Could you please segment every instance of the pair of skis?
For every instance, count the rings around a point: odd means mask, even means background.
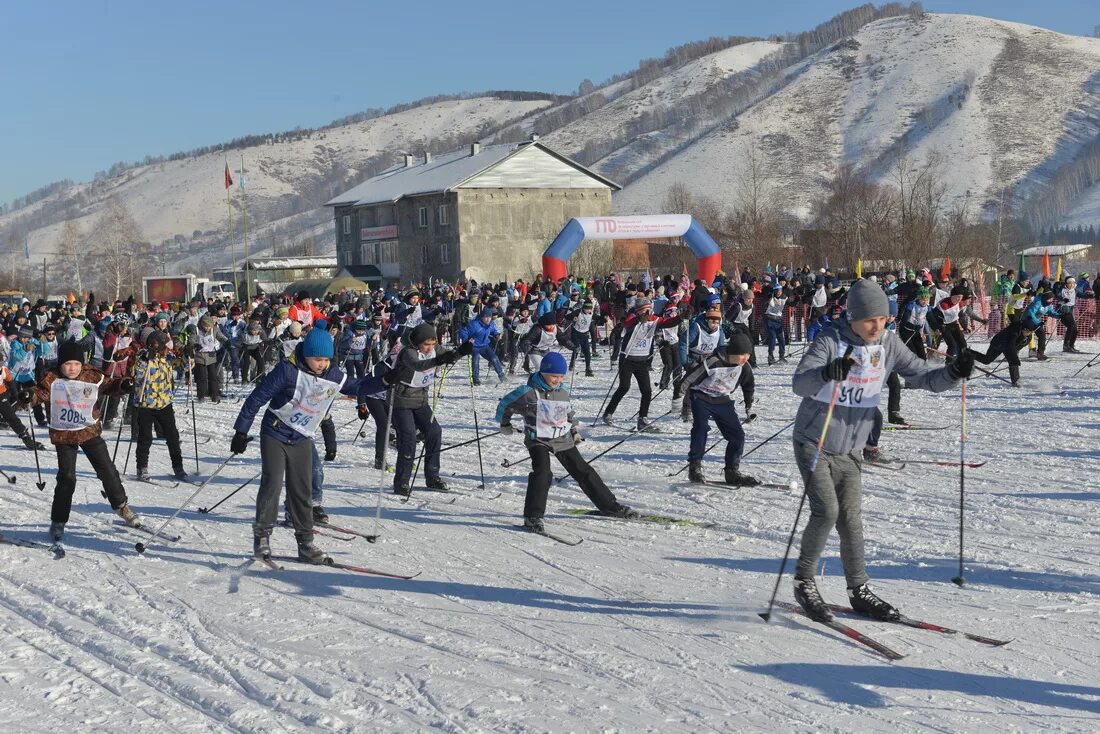
[[[325,563],[317,564],[303,560],[295,556],[272,555],[260,557],[250,557],[250,561],[257,561],[263,564],[271,570],[280,571],[285,570],[284,563],[295,563],[301,565],[335,569],[355,573],[404,580],[410,580],[419,576],[421,571],[411,574],[403,574],[385,571],[368,567],[342,563],[329,559]]]
[[[892,661],[903,659],[905,655],[896,651],[879,641],[836,619],[828,620],[813,620],[798,604],[782,601],[775,601],[777,606],[787,611],[801,616],[823,625],[868,648]],[[956,635],[975,642],[995,647],[1007,645],[1012,640],[1001,640],[954,629],[903,615],[895,620],[878,620],[947,635]],[[830,610],[837,614],[859,616],[851,607],[836,605],[829,605]]]

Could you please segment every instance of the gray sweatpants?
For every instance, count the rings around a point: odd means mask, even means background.
[[[269,435],[261,434],[260,447],[262,468],[259,488],[256,501],[256,517],[253,527],[254,537],[269,537],[278,519],[279,502],[285,475],[287,494],[287,509],[298,540],[312,542],[314,533],[311,494],[314,451],[312,439],[307,439],[293,445],[286,444]]]
[[[862,495],[861,472],[862,458],[856,454],[832,454],[824,451],[812,475],[810,470],[816,450],[816,445],[794,441],[795,459],[803,480],[810,506],[810,518],[803,532],[796,576],[813,579],[817,564],[826,545],[829,534],[835,525],[840,539],[840,553],[848,588],[856,587],[868,582],[865,564],[861,503]]]

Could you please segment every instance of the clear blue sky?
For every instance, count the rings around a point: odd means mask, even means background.
[[[687,41],[727,35],[766,35],[806,29],[859,2],[826,0],[703,0],[607,2],[596,0],[554,0],[536,3],[483,0],[402,2],[183,0],[6,1],[0,15],[0,200],[7,201],[57,179],[85,180],[114,163],[217,143],[240,135],[316,126],[370,107],[383,107],[435,94],[505,88],[571,93],[585,77],[598,82]],[[1088,35],[1100,21],[1100,4],[1093,0],[974,0],[967,2],[925,1],[927,11],[974,13],[1039,25],[1059,32]]]

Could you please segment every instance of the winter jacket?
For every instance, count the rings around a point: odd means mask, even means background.
[[[298,360],[284,360],[275,365],[260,381],[244,403],[234,424],[234,431],[248,434],[259,408],[268,405],[262,420],[260,433],[275,438],[284,444],[295,445],[306,439],[305,435],[286,424],[274,411],[288,404],[294,396],[299,373],[304,372],[310,376],[314,376],[296,363],[302,362],[300,355]],[[380,378],[371,375],[356,379],[345,379],[344,373],[335,366],[331,366],[320,378],[335,383],[343,383],[339,389],[340,393],[356,397],[361,402],[366,395],[385,388]]]
[[[492,340],[500,336],[500,331],[492,320],[487,325],[479,318],[471,321],[458,331],[458,341],[467,341],[472,340],[474,348],[477,350],[490,346]]]
[[[510,424],[513,415],[521,415],[524,420],[524,441],[526,446],[542,445],[554,452],[563,451],[573,448],[576,443],[574,435],[574,412],[569,410],[570,394],[564,382],[557,388],[551,389],[539,373],[534,373],[528,379],[527,384],[517,387],[499,401],[496,416],[498,424],[502,426]],[[542,437],[538,436],[538,422],[540,415],[540,403],[544,403],[541,412],[544,421]]]
[[[689,409],[692,396],[713,404],[724,404],[732,401],[734,392],[739,386],[742,391],[747,414],[753,403],[755,384],[754,376],[751,365],[747,362],[739,367],[730,366],[723,355],[712,354],[701,361],[686,374],[682,383],[684,410]]]
[[[430,357],[424,357],[416,347],[403,347],[396,356],[394,369],[409,370],[420,373],[435,373],[438,366],[452,364],[455,357],[451,351],[436,349]],[[429,401],[429,386],[416,386],[403,382],[399,382],[393,386],[394,396],[394,408],[414,409],[427,406]]]
[[[826,364],[843,355],[841,342],[856,348],[851,357],[858,358],[860,348],[865,346],[863,340],[853,333],[847,320],[839,320],[821,330],[801,359],[793,377],[793,392],[803,398],[796,414],[794,437],[795,442],[817,444],[820,438],[834,383],[825,380],[820,371]],[[884,331],[878,343],[882,370],[880,387],[884,392],[887,377],[894,371],[903,376],[910,387],[937,392],[947,391],[959,381],[949,373],[950,366],[932,370],[905,346],[894,332]],[[864,447],[874,424],[877,402],[869,401],[862,406],[847,404],[853,400],[858,400],[857,387],[847,380],[842,387],[846,398],[836,404],[823,449],[828,453],[848,454]]]
[[[158,409],[164,408],[171,404],[175,386],[174,382],[175,368],[171,360],[165,357],[158,358],[144,355],[136,360],[133,367],[134,384],[132,393],[135,407]]]
[[[18,338],[10,342],[10,352],[7,363],[15,381],[19,383],[33,383],[35,379],[35,368],[39,347],[39,340],[31,338],[25,346]]]
[[[227,345],[229,340],[221,330],[215,326],[208,332],[203,331],[198,325],[188,327],[188,345],[193,348],[194,361],[196,365],[208,365],[215,364],[218,360],[218,352]]]
[[[686,331],[681,333],[679,343],[680,361],[682,365],[688,364],[689,357],[699,360],[713,353],[715,349],[724,348],[726,343],[726,338],[721,326],[716,327],[713,331],[707,328],[705,314],[701,314],[691,321]],[[714,339],[715,332],[717,332],[717,338],[710,350],[701,348]]]
[[[106,379],[100,371],[86,364],[74,380],[68,380],[55,371],[49,371],[32,391],[32,404],[43,405],[49,420],[51,409],[51,390],[55,381],[62,380],[71,383],[82,382],[94,386],[98,385],[98,397],[115,395],[121,392],[123,379]],[[95,423],[78,430],[57,430],[51,426],[49,433],[51,442],[56,445],[79,445],[101,435],[100,408],[103,401],[96,399],[90,416]]]
[[[644,361],[652,358],[657,333],[660,329],[678,325],[684,317],[679,314],[673,316],[662,318],[650,314],[643,325],[637,314],[631,314],[624,319],[621,339],[620,358],[635,361]],[[638,330],[643,329],[654,329],[648,341],[648,350],[643,346],[639,346],[639,340],[645,336]],[[630,354],[637,347],[638,352],[643,350],[646,354]]]

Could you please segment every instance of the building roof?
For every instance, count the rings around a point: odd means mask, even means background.
[[[338,265],[336,255],[330,256],[295,256],[291,257],[253,258],[248,261],[248,269],[255,270],[294,269],[323,268],[334,268]]]
[[[1073,254],[1077,254],[1088,251],[1092,245],[1084,244],[1074,244],[1072,245],[1043,245],[1027,248],[1021,251],[1020,254],[1026,257],[1039,257],[1046,253],[1052,256],[1065,256]]]
[[[449,191],[532,146],[585,174],[613,190],[621,190],[620,186],[536,141],[479,146],[477,153],[472,155],[471,147],[433,157],[426,163],[424,157],[419,157],[409,165],[399,164],[365,181],[327,202],[325,206],[356,206],[397,201],[404,197]]]

